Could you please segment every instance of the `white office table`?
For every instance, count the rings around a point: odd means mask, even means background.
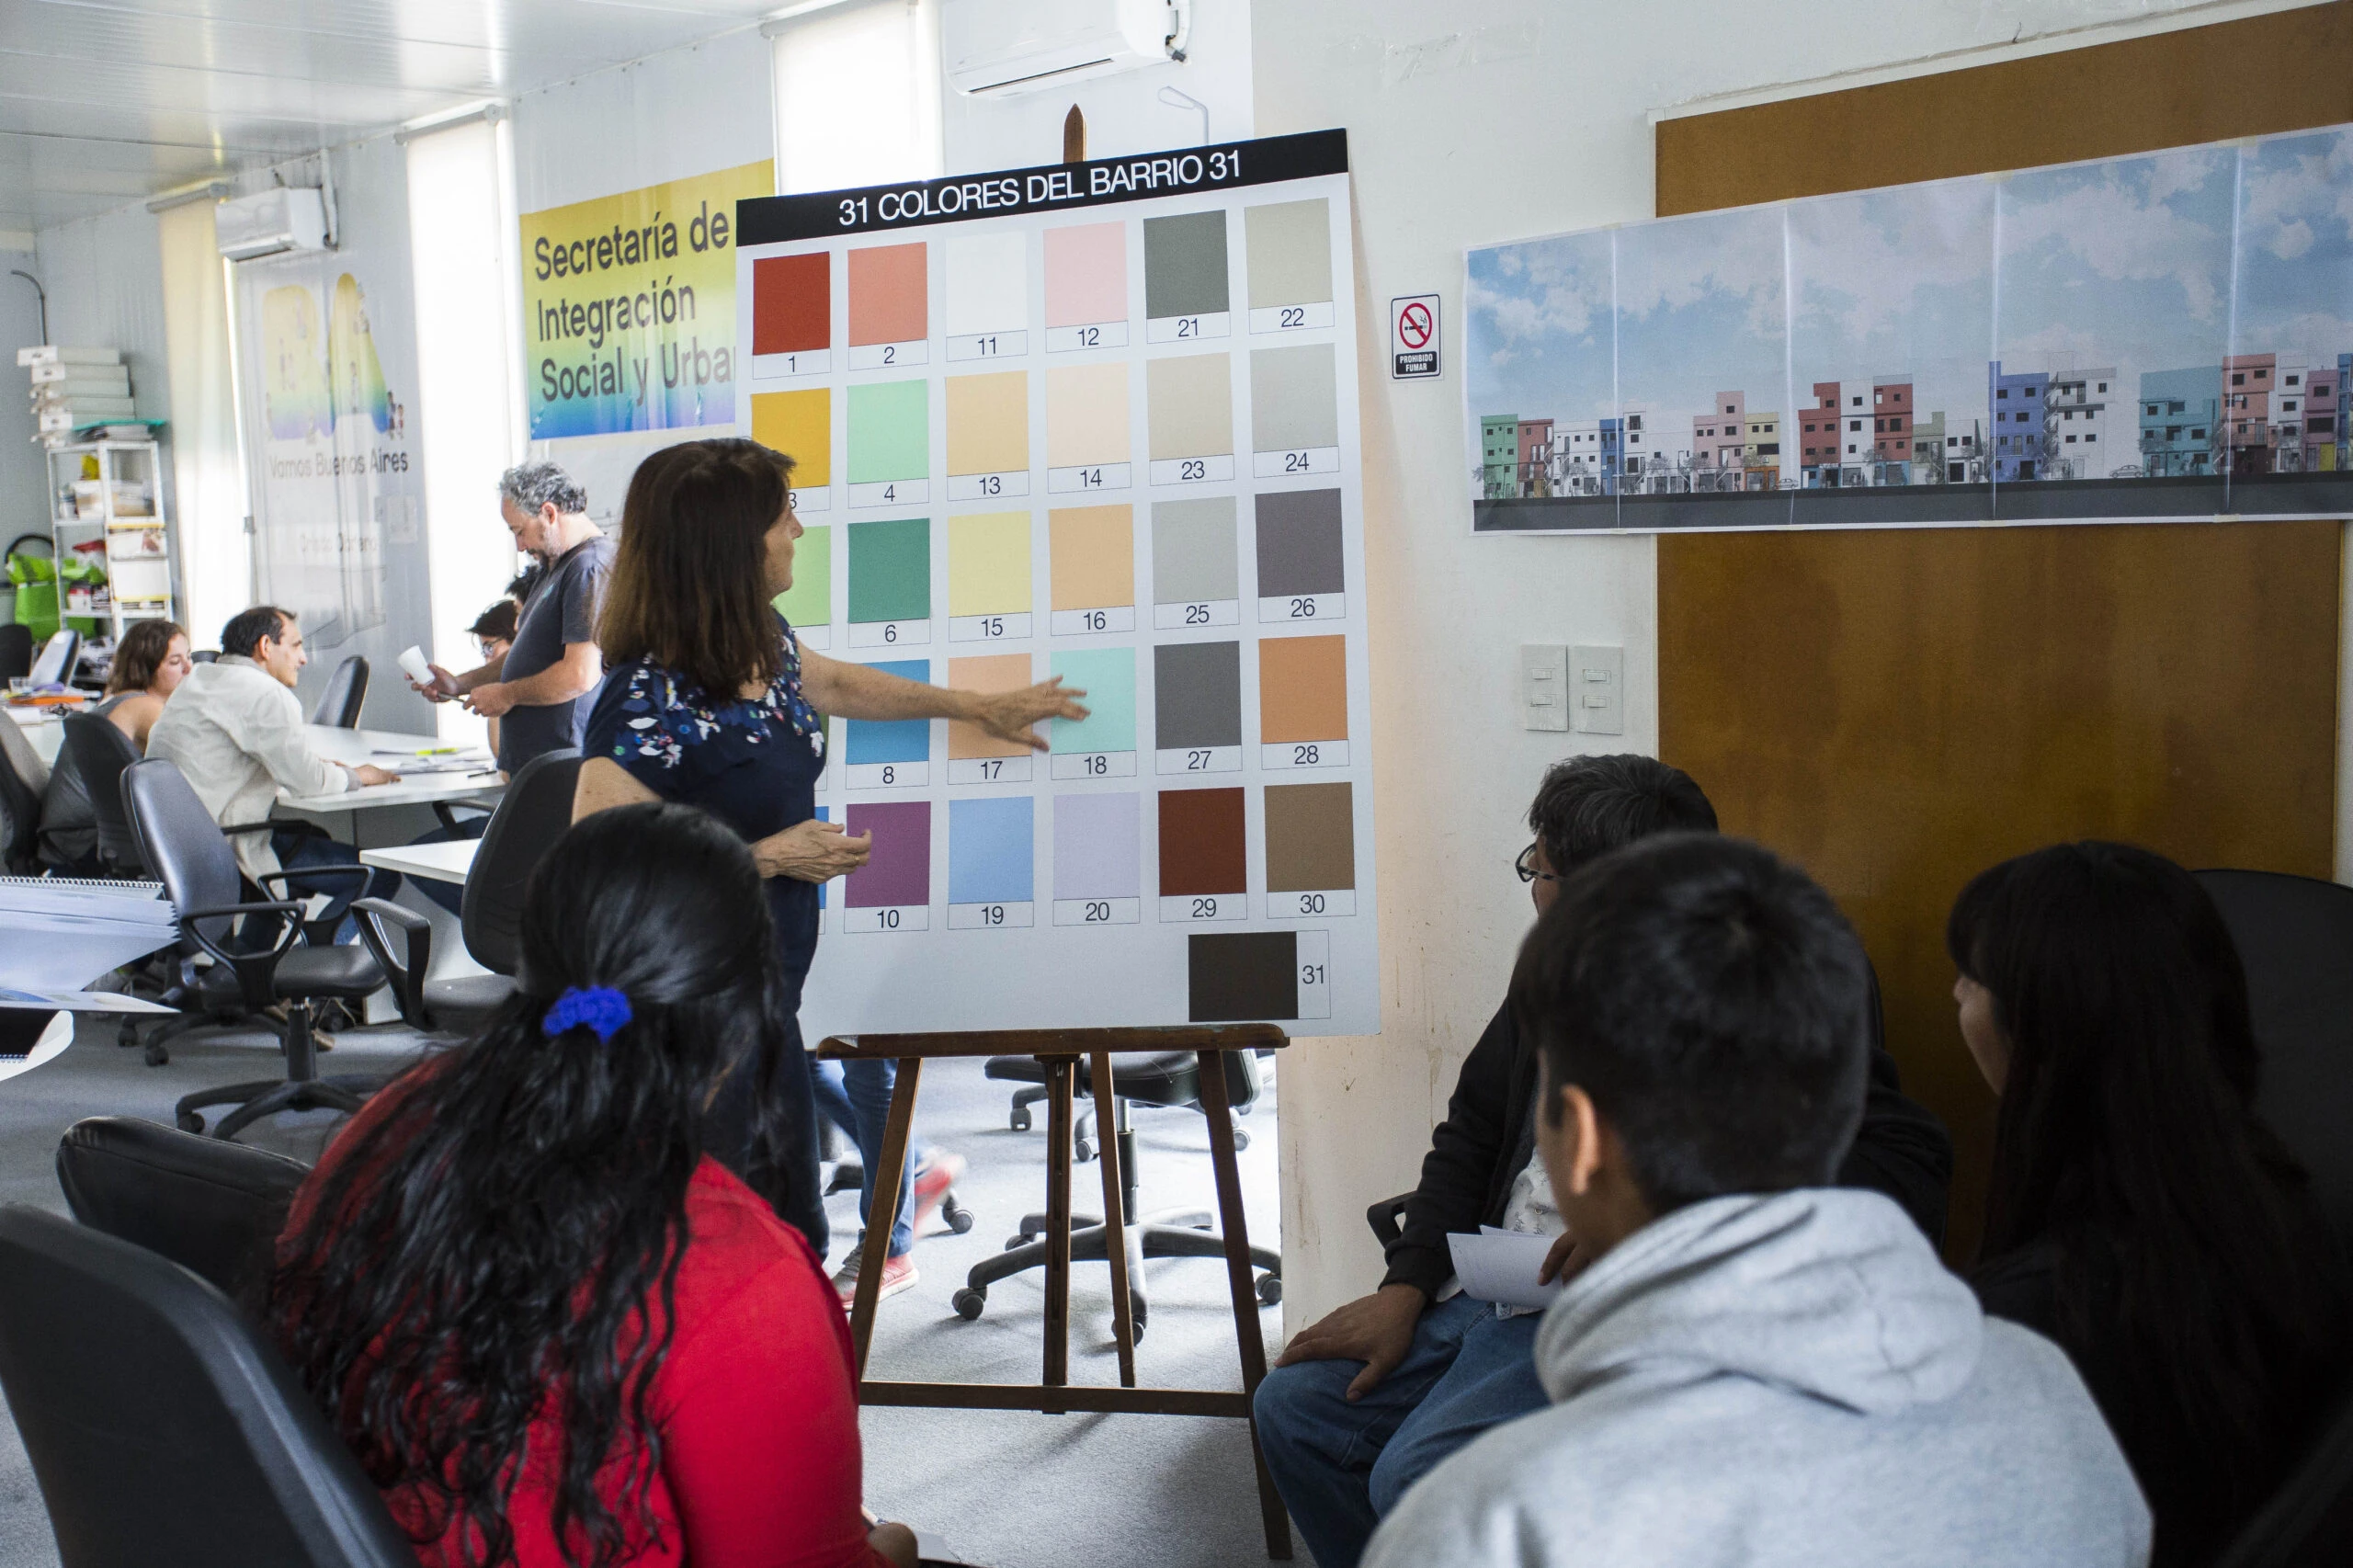
[[[330,813],[404,805],[424,805],[454,801],[490,802],[505,787],[494,767],[475,773],[438,772],[403,778],[395,784],[362,787],[337,793],[300,797],[280,795],[279,803],[282,808],[314,813]],[[371,763],[397,772],[395,759],[376,756],[377,752],[413,752],[441,744],[433,736],[306,724],[306,735],[314,753],[328,760],[353,765]]]
[[[481,840],[462,840],[448,842],[391,846],[361,850],[359,858],[363,865],[392,870],[405,875],[462,885],[466,881]]]
[[[62,747],[63,733],[61,710],[50,707],[11,707],[0,708],[17,724],[35,751],[45,762],[53,767]]]

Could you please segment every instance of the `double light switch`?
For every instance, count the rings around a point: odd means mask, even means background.
[[[1519,690],[1523,726],[1525,730],[1623,734],[1623,649],[1616,646],[1528,644],[1520,647]]]

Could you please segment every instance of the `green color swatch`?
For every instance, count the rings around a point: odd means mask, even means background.
[[[793,585],[772,600],[775,608],[795,628],[825,626],[831,621],[831,544],[833,529],[824,527],[807,528],[795,545],[793,563]]]
[[[1136,682],[1134,652],[1131,647],[1056,653],[1051,659],[1051,674],[1063,677],[1067,687],[1085,690],[1081,704],[1090,710],[1088,719],[1075,722],[1059,719],[1052,721],[1051,742],[1053,751],[1065,754],[1132,751],[1136,749]]]
[[[929,619],[931,612],[929,522],[926,517],[858,523],[848,525],[848,620],[857,623]]]
[[[929,383],[922,380],[852,386],[847,389],[847,483],[856,484],[920,479],[927,476],[929,455],[928,423]]]

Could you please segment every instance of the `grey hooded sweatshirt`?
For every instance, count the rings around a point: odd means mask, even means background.
[[[1494,1429],[1422,1478],[1381,1524],[1365,1568],[1438,1568],[1457,1564],[1601,1568],[2142,1568],[2151,1550],[2151,1517],[2129,1467],[2065,1354],[2027,1328],[1984,1317],[1969,1288],[1944,1268],[1919,1231],[1888,1198],[1859,1189],[1811,1189],[1714,1199],[1676,1210],[1631,1236],[1574,1280],[1548,1309],[1534,1350],[1552,1406]]]

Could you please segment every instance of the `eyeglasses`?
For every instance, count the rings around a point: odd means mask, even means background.
[[[1560,874],[1538,869],[1535,864],[1536,845],[1532,843],[1520,852],[1514,863],[1514,869],[1522,883],[1529,883],[1538,881],[1559,881],[1564,880]]]

